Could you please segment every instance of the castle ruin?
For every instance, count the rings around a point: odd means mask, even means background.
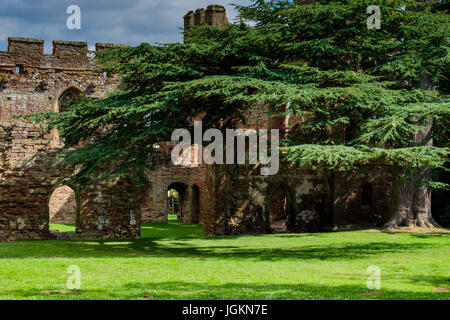
[[[58,239],[62,234],[49,231],[49,223],[68,223],[76,225],[75,238],[139,238],[141,222],[168,222],[170,190],[176,190],[178,197],[177,213],[183,223],[202,223],[206,235],[220,235],[254,233],[319,231],[341,224],[379,224],[386,220],[384,214],[388,212],[392,177],[388,166],[385,170],[368,167],[349,173],[330,177],[316,171],[283,163],[277,176],[260,176],[254,165],[162,165],[147,174],[152,186],[139,191],[131,181],[95,182],[86,187],[66,184],[73,170],[61,164],[55,151],[60,143],[57,131],[40,138],[43,129],[39,126],[14,117],[39,112],[62,112],[63,101],[74,99],[81,93],[94,97],[105,97],[119,86],[119,76],[93,72],[96,66],[85,42],[53,41],[53,54],[44,54],[44,40],[22,38],[8,38],[8,50],[0,53],[0,241],[28,239]],[[184,17],[184,25],[186,29],[205,24],[221,28],[228,22],[224,6],[212,5],[207,8],[188,12]],[[299,123],[302,119],[283,119],[270,117],[259,108],[247,112],[246,128],[258,129],[262,128],[287,130]],[[98,52],[117,45],[100,43],[95,45]]]

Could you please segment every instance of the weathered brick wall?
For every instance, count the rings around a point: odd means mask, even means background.
[[[335,180],[334,225],[364,225],[380,226],[387,220],[389,212],[393,179],[392,167],[388,166],[366,166],[354,171],[337,175]]]
[[[77,231],[81,237],[96,238],[140,238],[141,212],[140,204],[141,206],[143,190],[137,187],[135,181],[125,178],[121,178],[113,181],[103,181],[90,184],[82,189],[80,193],[81,203],[80,220],[77,226]]]
[[[48,200],[54,185],[58,184],[61,176],[65,175],[64,169],[59,166],[54,154],[49,149],[50,137],[36,139],[41,133],[41,128],[31,124],[22,122],[10,123],[0,123],[0,156],[1,160],[0,175],[0,240],[49,238],[48,223]]]
[[[97,182],[82,190],[75,186],[76,192],[69,196],[69,201],[64,203],[67,193],[54,194],[55,189],[63,185],[74,169],[61,166],[53,151],[59,144],[57,132],[41,137],[42,128],[37,125],[17,120],[13,116],[40,112],[59,111],[58,98],[69,89],[96,97],[104,97],[119,85],[119,76],[106,76],[92,71],[95,66],[93,59],[87,56],[87,43],[81,42],[54,41],[53,55],[44,54],[42,40],[18,38],[9,38],[8,51],[0,53],[0,240],[35,239],[46,239],[56,237],[49,230],[50,213],[55,223],[76,222],[78,237],[137,237],[140,233],[140,217],[139,192],[133,183],[126,183],[124,179],[114,182]],[[98,51],[115,45],[97,44]],[[76,203],[76,216],[72,215]]]
[[[325,180],[320,174],[303,169],[291,167],[287,165],[281,166],[279,174],[274,176],[259,176],[259,169],[252,166],[234,166],[225,165],[216,167],[216,188],[217,192],[215,214],[215,223],[214,234],[230,234],[263,233],[280,232],[271,221],[272,216],[280,215],[280,212],[273,212],[273,205],[279,203],[282,199],[277,198],[281,193],[286,195],[286,203],[284,227],[284,232],[291,232],[314,231],[320,230],[326,216],[327,201]]]
[[[119,80],[117,76],[106,77],[102,74],[91,72],[95,66],[92,60],[86,56],[87,44],[75,42],[72,46],[69,42],[55,41],[54,55],[47,55],[43,53],[43,41],[34,39],[9,38],[9,47],[7,52],[0,52],[0,90],[0,120],[4,122],[12,121],[11,115],[21,115],[40,112],[58,111],[58,99],[64,91],[70,88],[75,88],[88,95],[99,97],[103,97],[117,87]]]
[[[41,128],[33,124],[22,122],[0,123],[0,160],[0,241],[26,239],[51,239],[56,235],[49,233],[49,215],[55,208],[49,207],[51,197],[57,187],[63,185],[65,180],[73,173],[74,168],[62,166],[53,149],[51,136],[38,138],[41,134]],[[126,179],[121,179],[113,182],[104,181],[92,183],[80,190],[78,186],[74,186],[77,205],[76,228],[79,237],[112,238],[138,237],[140,233],[140,214],[141,190],[137,188],[135,183]]]
[[[203,164],[200,165],[190,164],[175,165],[169,162],[167,164],[158,166],[154,171],[147,171],[147,177],[151,183],[151,187],[145,190],[145,200],[142,204],[142,221],[167,222],[168,216],[168,191],[170,186],[182,191],[182,212],[181,221],[185,223],[201,223],[205,225],[205,233],[212,234],[213,225],[207,223],[213,220],[214,212],[215,195],[214,188],[214,175],[215,167]],[[175,144],[162,144],[166,147],[161,152],[170,156],[171,148]],[[196,205],[197,199],[199,203]],[[194,152],[194,147],[191,152]]]
[[[198,9],[194,11],[190,11],[183,17],[184,21],[184,29],[187,30],[193,27],[197,26],[204,25],[204,24],[220,28],[222,28],[228,23],[228,19],[226,15],[226,11],[224,7],[220,5],[212,4],[214,5],[209,5],[206,9],[202,8]],[[189,40],[185,35],[185,42]]]
[[[215,166],[216,202],[212,224],[214,234],[221,235],[255,233],[290,232],[313,232],[330,230],[332,226],[345,226],[349,225],[370,226],[380,226],[386,221],[389,210],[392,184],[392,177],[391,168],[387,166],[382,169],[372,167],[365,167],[348,173],[336,175],[332,180],[333,190],[330,190],[329,177],[324,173],[282,164],[278,176],[259,176],[259,168],[248,166],[231,166],[227,165]],[[284,214],[284,219],[276,219],[283,216]],[[284,206],[284,210],[279,208]],[[276,212],[278,208],[281,212]]]
[[[183,222],[193,222],[194,218],[194,212],[192,212],[194,194],[193,187],[196,186],[200,189],[200,211],[199,222],[203,221],[203,215],[206,204],[204,202],[205,198],[205,194],[213,191],[207,184],[207,177],[212,174],[213,167],[207,166],[201,166],[197,168],[188,168],[180,166],[170,165],[162,166],[151,172],[148,172],[148,177],[152,183],[151,189],[150,187],[146,205],[143,208],[142,216],[144,221],[154,221],[167,222],[167,214],[168,186],[176,184],[181,184],[185,186],[186,190],[186,201],[183,212]]]

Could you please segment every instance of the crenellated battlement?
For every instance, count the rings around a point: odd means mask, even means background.
[[[88,43],[76,41],[53,41],[53,54],[44,54],[44,40],[28,38],[9,37],[8,40],[8,51],[0,51],[0,72],[13,74],[18,72],[25,73],[34,69],[48,69],[85,71],[92,70],[95,66],[91,58],[88,54]],[[125,46],[118,44],[96,43],[96,51],[102,51],[111,48]]]

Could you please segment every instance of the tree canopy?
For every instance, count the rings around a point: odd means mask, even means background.
[[[288,1],[255,1],[249,6],[236,6],[240,13],[238,21],[221,29],[203,26],[186,30],[187,44],[142,45],[131,48],[117,48],[96,54],[102,72],[121,74],[121,87],[107,98],[99,99],[84,96],[72,104],[69,111],[59,114],[52,113],[33,115],[35,120],[48,122],[48,128],[57,127],[64,142],[65,160],[81,168],[74,179],[82,179],[107,167],[108,173],[115,176],[127,172],[143,175],[144,170],[160,161],[155,145],[168,139],[175,128],[193,128],[192,117],[204,113],[203,127],[224,129],[234,127],[243,120],[246,110],[257,107],[268,108],[271,115],[279,113],[280,107],[288,105],[291,116],[306,116],[299,130],[292,130],[284,142],[285,160],[329,171],[343,171],[353,169],[363,164],[385,163],[408,170],[423,167],[432,169],[443,168],[449,156],[450,103],[448,99],[450,61],[448,37],[450,29],[448,9],[441,3],[420,3],[424,10],[407,10],[419,4],[409,0],[322,0],[310,5],[297,5]],[[381,29],[368,29],[366,22],[369,16],[366,11],[369,5],[378,5],[381,10]],[[432,120],[435,144],[417,143],[411,139],[418,132],[425,129]],[[429,183],[441,188],[443,183]]]

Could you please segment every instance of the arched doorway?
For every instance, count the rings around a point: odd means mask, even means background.
[[[179,221],[184,221],[185,214],[186,208],[186,196],[187,186],[182,183],[177,182],[168,186],[168,200],[167,207],[168,221],[174,222]]]
[[[48,208],[49,206],[49,223],[51,226],[51,228],[60,229],[61,225],[66,225],[63,227],[64,231],[75,231],[79,206],[76,193],[72,188],[66,185],[64,185],[55,189],[51,195],[49,199]]]
[[[278,233],[288,232],[291,222],[293,214],[293,207],[292,198],[290,193],[288,187],[283,184],[281,184],[274,188],[269,196],[268,211],[268,216],[269,224],[270,228],[273,232]]]

